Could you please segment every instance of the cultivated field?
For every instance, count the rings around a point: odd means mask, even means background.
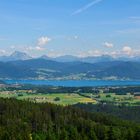
[[[82,94],[74,93],[50,93],[45,94],[41,93],[37,93],[33,91],[25,90],[15,90],[13,91],[1,91],[0,93],[0,97],[5,98],[15,98],[19,100],[27,100],[32,102],[43,103],[48,102],[63,105],[71,105],[79,103],[94,103],[92,104],[101,103],[111,103],[115,105],[124,105],[135,106],[140,105],[140,96],[135,96],[131,94],[122,95],[118,95],[114,93],[100,93],[96,94],[86,93]]]
[[[81,96],[78,94],[66,94],[68,93],[57,94],[53,93],[55,94],[30,94],[23,92],[25,93],[14,92],[16,93],[12,92],[11,93],[6,91],[5,91],[0,93],[0,97],[7,98],[15,98],[19,100],[26,100],[34,102],[48,102],[57,104],[66,105],[70,105],[80,103],[96,103],[96,100],[95,100],[91,98]]]

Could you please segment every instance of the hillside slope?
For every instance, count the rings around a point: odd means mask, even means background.
[[[12,140],[16,139],[23,140],[31,140],[29,139],[36,140],[125,140],[127,139],[136,140],[140,139],[140,125],[127,121],[122,120],[111,116],[98,113],[90,113],[83,111],[80,109],[69,106],[65,107],[55,105],[47,103],[43,104],[39,104],[28,102],[22,101],[18,101],[14,99],[0,99],[0,118],[1,116],[0,123],[0,140]]]
[[[63,78],[68,77],[69,79],[73,77],[75,77],[79,79],[89,79],[93,78],[102,79],[113,77],[117,79],[140,79],[140,63],[138,62],[125,62],[119,61],[105,62],[95,63],[95,64],[80,62],[58,62],[50,60],[40,59],[29,59],[31,60],[5,62],[0,62],[0,77],[3,78],[21,78],[19,79],[26,78],[37,78],[42,77],[43,79],[56,78]]]

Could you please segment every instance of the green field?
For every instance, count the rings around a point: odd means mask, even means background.
[[[96,99],[96,101],[103,102],[111,102],[115,104],[115,103],[118,104],[134,105],[138,105],[136,104],[140,105],[140,99],[136,98],[135,96],[128,93],[129,94],[123,95],[118,95],[114,93],[105,93],[107,94],[102,93],[97,95],[93,94],[94,95],[90,94],[87,94],[91,96],[91,98]]]
[[[82,94],[72,93],[71,94],[67,93],[54,93],[48,94],[34,93],[33,91],[27,90],[16,90],[12,91],[1,91],[0,93],[0,97],[5,98],[15,98],[19,100],[27,100],[33,102],[43,103],[48,102],[63,105],[71,105],[79,103],[95,103],[93,104],[100,103],[110,103],[118,105],[120,104],[131,105],[140,105],[140,98],[136,98],[135,96],[128,93],[129,94],[123,95],[118,95],[114,93],[102,93],[96,94],[86,93]]]
[[[5,98],[15,98],[19,100],[26,100],[34,102],[48,102],[57,104],[66,105],[70,105],[78,103],[95,103],[97,102],[93,99],[81,96],[77,94],[66,94],[68,93],[60,94],[34,94],[20,93],[20,94],[15,92],[11,93],[8,92],[8,94],[5,90],[5,92],[1,92],[0,95],[0,97]],[[56,101],[56,98],[60,99]]]

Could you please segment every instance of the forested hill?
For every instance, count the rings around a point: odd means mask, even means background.
[[[119,106],[113,105],[112,103],[102,104],[90,104],[92,103],[87,104],[83,104],[79,103],[79,104],[74,105],[74,107],[78,107],[86,111],[91,112],[99,112],[104,113],[118,117],[122,119],[134,121],[140,123],[140,106],[127,106],[123,105]]]
[[[0,62],[0,78],[24,79],[40,79],[38,78],[45,79],[56,79],[58,78],[65,79],[111,79],[109,78],[116,79],[140,79],[140,62],[126,62],[120,61],[102,62],[91,64],[92,63],[78,62],[58,62],[50,60],[40,59],[29,59],[31,60],[27,60],[21,61],[23,60],[16,61],[4,62]]]
[[[39,104],[23,101],[18,101],[14,99],[0,99],[0,140],[57,140],[140,140],[140,125],[131,122],[118,119],[113,117],[98,113],[88,113],[80,109],[69,106],[65,107],[55,105],[47,103],[43,104]]]

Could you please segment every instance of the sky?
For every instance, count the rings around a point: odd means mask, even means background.
[[[73,55],[82,57],[91,56],[110,55],[114,57],[121,56],[129,56],[131,57],[140,55],[140,0],[0,0],[0,55],[8,55],[15,51],[20,51],[28,53],[32,56],[36,56],[47,55],[53,57],[64,55]]]

